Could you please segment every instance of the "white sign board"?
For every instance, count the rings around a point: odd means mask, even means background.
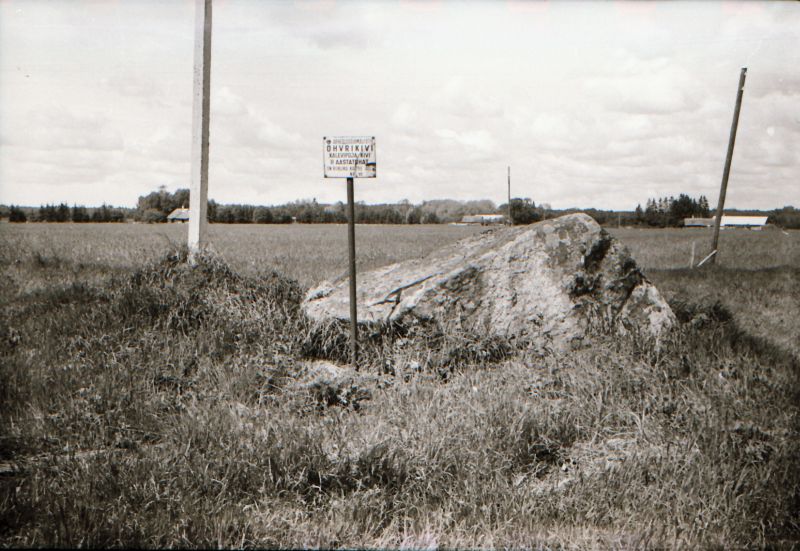
[[[375,136],[341,136],[339,137],[323,137],[324,178],[376,178],[376,161]]]

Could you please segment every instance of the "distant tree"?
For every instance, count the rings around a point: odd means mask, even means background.
[[[496,205],[491,200],[487,200],[474,200],[468,201],[464,204],[463,211],[465,215],[472,214],[490,214],[496,212]]]
[[[431,212],[427,212],[422,215],[421,222],[423,224],[437,224],[441,223],[439,217],[434,210]]]
[[[235,205],[234,211],[236,223],[251,223],[253,222],[255,207],[251,205]]]
[[[321,221],[323,212],[323,207],[317,203],[315,198],[310,201],[306,200],[300,201],[295,204],[295,210],[293,215],[294,215],[299,223],[316,223]]]
[[[781,209],[777,209],[771,213],[768,219],[769,223],[774,224],[785,229],[800,229],[800,210],[799,210],[792,206],[785,206]]]
[[[157,192],[152,192],[145,196],[140,196],[137,203],[137,210],[140,215],[144,215],[145,212],[149,210],[157,210],[162,212],[164,211],[163,204],[164,194]]]
[[[422,223],[439,223],[458,222],[463,218],[465,211],[465,203],[450,199],[438,199],[423,202],[419,207],[422,211]],[[426,217],[425,215],[430,213],[435,213],[437,222],[425,222]],[[427,217],[429,220],[434,218]]]
[[[218,223],[234,223],[234,213],[232,207],[229,205],[218,205],[216,209],[216,215],[214,221]]]
[[[272,212],[269,208],[265,207],[258,207],[254,209],[253,222],[255,223],[264,224],[268,224],[273,222],[273,216]]]
[[[387,224],[401,224],[405,222],[404,216],[397,208],[389,207],[387,206],[383,213],[383,218],[382,223]]]
[[[39,210],[38,220],[48,222],[66,222],[70,220],[70,209],[66,204],[62,203],[57,206],[48,204],[40,207]]]
[[[255,218],[256,207],[249,205],[219,205],[215,203],[211,212],[207,213],[209,220],[216,223],[253,223]]]
[[[682,225],[684,219],[693,217],[700,213],[700,209],[698,203],[687,195],[682,193],[679,196],[677,200],[671,200],[667,221],[667,225],[674,226]]]
[[[166,221],[166,215],[159,209],[152,208],[144,211],[142,217],[142,221],[149,223],[160,223]]]
[[[112,208],[110,211],[110,222],[120,223],[125,221],[126,217],[124,212],[120,209],[116,208]]]
[[[406,224],[420,224],[422,216],[420,209],[415,207],[410,209],[406,214],[405,221]]]
[[[177,208],[189,208],[190,190],[188,189],[178,189],[171,195],[166,198],[164,207],[170,212],[171,212]]]
[[[9,211],[9,222],[16,223],[22,223],[27,222],[27,216],[23,210],[11,204]]]
[[[394,205],[389,204],[369,205],[359,202],[356,206],[356,220],[358,223],[375,224],[401,224],[405,222],[405,218],[398,208]]]
[[[293,222],[293,219],[291,214],[286,208],[282,207],[277,207],[273,209],[273,222],[280,224],[289,224]]]
[[[404,223],[407,216],[410,211],[414,208],[408,199],[401,199],[395,206],[396,210],[400,213]]]
[[[167,215],[177,208],[189,206],[189,199],[190,193],[189,189],[179,189],[172,193],[168,192],[163,184],[155,191],[144,196],[140,196],[137,203],[137,210],[136,217],[143,220],[143,216],[146,211],[151,209],[158,210]]]
[[[56,210],[56,222],[66,222],[70,220],[70,209],[66,203],[60,203]]]
[[[91,218],[93,222],[108,222],[110,218],[109,208],[105,203],[100,207],[96,208],[92,214]]]
[[[661,217],[657,205],[656,201],[654,199],[648,198],[646,205],[646,208],[644,212],[644,221],[650,226],[659,226],[661,223]]]
[[[529,198],[512,198],[510,202],[510,212],[513,225],[526,225],[540,220],[542,216],[540,212],[536,209],[535,203]]]
[[[709,217],[709,211],[708,202],[704,195],[697,200],[681,192],[678,197],[663,197],[656,199],[648,198],[646,208],[642,213],[640,205],[635,212],[635,217],[638,223],[643,222],[653,227],[682,226],[684,219],[695,217]]]
[[[707,219],[710,215],[710,211],[709,204],[707,198],[703,195],[701,195],[698,201],[699,212],[699,216]]]
[[[341,202],[337,202],[337,203],[323,209],[321,213],[322,218],[319,222],[326,223],[347,223],[347,217],[344,204]]]
[[[593,218],[597,223],[601,225],[606,224],[609,220],[609,214],[614,214],[603,211],[591,208],[585,210],[585,213]],[[615,215],[611,220],[619,220]]]
[[[346,205],[342,201],[338,201],[338,202],[330,206],[329,210],[333,213],[336,222],[343,223],[347,221]]]
[[[90,222],[91,218],[88,213],[86,207],[82,206],[73,205],[71,212],[71,218],[72,222],[82,223],[83,222]]]

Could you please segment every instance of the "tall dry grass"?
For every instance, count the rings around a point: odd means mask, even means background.
[[[2,316],[0,320],[0,462],[0,541],[9,546],[173,547],[572,547],[587,548],[792,546],[800,540],[800,444],[798,359],[792,352],[742,328],[741,319],[722,303],[691,294],[676,297],[684,277],[689,288],[715,277],[728,286],[747,276],[727,268],[691,273],[649,270],[674,286],[673,305],[683,324],[660,348],[644,339],[597,334],[585,347],[567,355],[539,356],[486,336],[466,333],[446,324],[365,336],[363,372],[314,373],[314,359],[346,355],[346,328],[310,325],[298,308],[304,286],[263,266],[250,273],[213,254],[190,270],[180,249],[94,264],[56,250],[14,249],[5,242],[2,251]],[[771,297],[786,303],[793,297],[777,294]],[[794,289],[775,285],[773,293]]]
[[[650,270],[667,270],[688,268],[692,257],[692,243],[695,249],[694,265],[696,265],[711,252],[712,230],[707,228],[681,228],[653,229],[631,228],[609,228],[609,232],[629,247],[634,257],[640,265]],[[761,270],[786,266],[800,267],[800,230],[784,231],[774,226],[758,231],[743,229],[725,229],[720,232],[719,249],[716,264],[718,268],[740,270]]]
[[[692,270],[688,268],[691,257],[692,242],[695,244],[695,264],[699,263],[710,251],[711,231],[703,229],[678,229],[656,230],[624,229],[611,229],[612,233],[627,245],[650,279],[672,300],[707,303],[720,302],[735,315],[738,323],[750,333],[768,339],[800,356],[800,250],[800,231],[792,230],[785,232],[776,228],[754,231],[738,229],[721,231],[718,263]]]
[[[113,269],[128,271],[155,260],[186,242],[187,226],[179,224],[42,224],[0,224],[0,259],[3,263],[24,262],[29,255],[37,255],[44,262],[53,259],[69,261],[73,269],[88,271],[95,264],[103,271]],[[278,270],[306,286],[319,283],[321,279],[336,277],[348,271],[346,224],[241,225],[213,224],[209,226],[210,247],[239,273],[253,275],[263,271]],[[479,226],[415,225],[406,226],[358,225],[356,231],[359,270],[373,268],[413,257],[421,257],[444,245],[485,229]],[[67,277],[71,274],[62,272],[58,277]]]

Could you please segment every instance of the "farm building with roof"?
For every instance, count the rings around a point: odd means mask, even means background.
[[[714,220],[713,218],[685,218],[683,222],[684,227],[708,227],[713,226]]]
[[[759,230],[766,225],[768,216],[733,216],[723,215],[720,224],[720,228],[746,228]],[[715,218],[684,218],[684,227],[713,227]]]
[[[172,223],[177,222],[183,223],[189,220],[189,208],[175,208],[167,217],[168,222]]]
[[[467,215],[462,218],[462,223],[469,224],[479,224],[483,225],[494,224],[501,224],[505,222],[505,216],[502,214],[477,214],[473,215]]]

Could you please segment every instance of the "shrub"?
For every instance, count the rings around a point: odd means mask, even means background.
[[[159,210],[155,209],[147,209],[142,216],[142,221],[149,223],[159,223],[166,222],[167,218],[165,214]]]
[[[18,223],[22,223],[27,222],[27,217],[24,211],[18,207],[11,205],[9,212],[9,222]]]

